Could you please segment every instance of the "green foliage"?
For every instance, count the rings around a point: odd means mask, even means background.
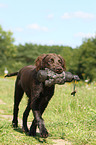
[[[10,31],[7,32],[3,31],[2,27],[0,25],[0,73],[5,70],[3,69],[7,66],[9,70],[12,66],[11,63],[13,62],[11,61],[15,59],[14,58],[16,54],[16,46],[14,46],[13,41],[14,43],[14,38],[12,38],[12,32]]]
[[[78,70],[81,75],[84,74],[85,74],[85,79],[87,79],[87,78],[91,80],[89,81],[93,81],[95,79],[96,81],[96,38],[90,38],[92,39],[88,39],[85,41],[83,43],[80,47],[79,50],[80,48],[79,53],[80,54],[79,57]]]
[[[17,58],[18,60],[16,61],[19,61],[27,65],[33,64],[35,60],[37,57],[38,56],[40,55],[40,51],[38,51],[38,49],[37,45],[29,44],[26,43],[24,46],[22,45],[17,46],[17,52],[18,50],[17,54]]]

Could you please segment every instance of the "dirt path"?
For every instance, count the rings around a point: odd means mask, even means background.
[[[56,139],[52,141],[56,144],[52,144],[55,145],[71,145],[71,143],[67,141],[60,139]]]
[[[3,102],[0,98],[0,104],[4,104],[5,105],[7,103]]]

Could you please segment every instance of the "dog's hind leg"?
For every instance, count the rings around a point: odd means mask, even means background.
[[[18,77],[17,78],[15,86],[14,100],[14,104],[13,115],[13,119],[12,123],[13,127],[18,127],[18,114],[19,108],[19,104],[23,96],[24,92],[20,84]]]
[[[30,98],[28,101],[28,104],[23,114],[23,124],[22,128],[24,132],[29,132],[27,125],[27,119],[31,108],[30,107]]]

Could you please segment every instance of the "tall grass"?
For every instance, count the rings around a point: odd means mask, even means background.
[[[16,132],[11,126],[11,121],[8,121],[8,118],[4,118],[1,116],[0,129],[0,136],[1,134],[0,140],[2,144],[30,144],[34,145],[35,144],[42,144],[40,143],[47,144],[52,144],[52,140],[55,139],[63,139],[68,140],[73,144],[82,144],[80,145],[86,144],[95,145],[96,143],[96,84],[95,82],[89,85],[82,82],[79,82],[76,86],[77,92],[75,96],[71,96],[72,88],[73,90],[73,85],[72,83],[63,85],[56,85],[55,92],[55,93],[44,113],[43,115],[44,121],[45,119],[45,124],[50,134],[50,135],[47,140],[42,140],[40,137],[36,138],[30,137],[25,135],[20,128]],[[7,104],[0,104],[1,115],[7,115],[12,115],[13,102],[14,86],[14,79],[10,78],[6,79],[0,79],[0,99]],[[25,107],[27,103],[27,97],[25,96],[22,101],[20,105],[19,119],[20,117],[22,120],[22,115],[24,111]],[[29,117],[28,121],[31,122],[33,118],[32,112],[31,111]]]

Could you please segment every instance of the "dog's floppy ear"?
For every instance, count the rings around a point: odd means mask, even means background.
[[[62,66],[64,69],[65,72],[66,68],[66,67],[64,58],[59,55],[58,55],[61,60]]]
[[[35,62],[36,67],[36,71],[40,71],[38,70],[43,69],[43,62],[44,58],[48,55],[45,54],[43,54],[37,58]]]

